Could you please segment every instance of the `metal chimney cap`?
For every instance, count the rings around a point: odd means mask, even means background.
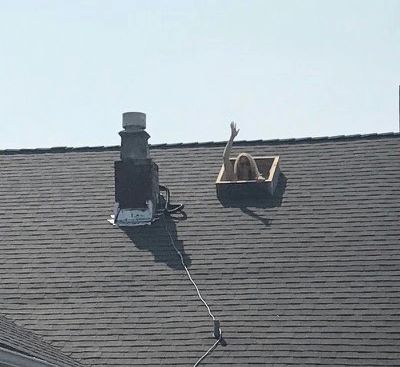
[[[123,123],[122,124],[124,129],[129,130],[142,130],[146,128],[146,114],[141,112],[126,112],[122,114],[123,119]]]

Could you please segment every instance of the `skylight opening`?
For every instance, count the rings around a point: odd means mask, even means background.
[[[265,179],[263,180],[227,180],[225,166],[225,164],[222,164],[221,168],[216,181],[217,196],[221,199],[230,198],[228,199],[255,198],[263,198],[273,195],[277,186],[280,172],[279,163],[279,156],[262,156],[260,157],[254,157],[254,160],[260,173]],[[235,162],[235,158],[230,158],[231,165]]]

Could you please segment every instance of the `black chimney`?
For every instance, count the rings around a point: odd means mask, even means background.
[[[146,114],[139,112],[128,112],[123,114],[123,129],[119,134],[121,137],[120,161],[115,161],[115,200],[118,205],[118,209],[115,218],[115,224],[122,226],[131,226],[149,224],[153,222],[159,199],[159,191],[158,166],[154,163],[150,157],[148,142],[150,135],[145,131],[146,125]]]

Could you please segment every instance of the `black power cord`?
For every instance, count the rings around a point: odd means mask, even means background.
[[[179,212],[183,210],[184,209],[184,205],[179,203],[180,204],[171,204],[170,201],[170,191],[167,187],[163,185],[159,185],[160,195],[160,201],[161,205],[160,206],[160,210],[161,212],[157,214],[171,214]],[[165,196],[161,195],[161,191],[165,192]]]

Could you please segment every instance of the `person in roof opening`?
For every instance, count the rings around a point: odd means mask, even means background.
[[[255,180],[258,182],[262,182],[266,180],[260,173],[257,167],[256,163],[254,159],[250,154],[246,153],[240,153],[236,158],[233,167],[229,158],[230,156],[234,138],[238,135],[239,131],[236,127],[236,123],[231,122],[230,126],[231,130],[231,135],[229,141],[228,141],[223,154],[224,167],[225,175],[225,180],[229,181],[250,180]]]

